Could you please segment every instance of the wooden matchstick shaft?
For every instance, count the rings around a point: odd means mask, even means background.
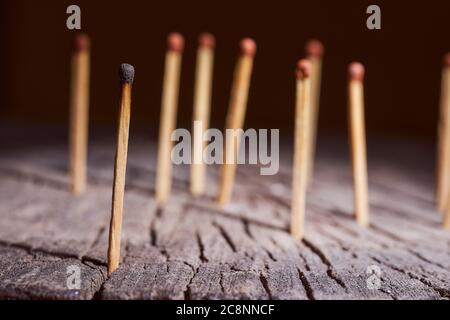
[[[243,51],[240,56],[235,69],[233,83],[229,108],[226,121],[226,129],[242,129],[244,122],[251,76],[256,45],[252,39],[244,39],[241,43],[241,50]],[[223,154],[223,164],[221,170],[221,176],[219,193],[218,198],[218,204],[223,209],[229,202],[231,198],[234,181],[236,173],[236,167],[239,147],[240,145],[240,137],[233,135],[233,141],[226,141]],[[232,157],[233,161],[226,161]],[[245,48],[246,45],[249,49],[247,52]],[[233,154],[229,155],[230,151]]]
[[[311,94],[311,80],[308,69],[312,67],[306,60],[302,60],[298,63],[296,90],[295,130],[294,137],[293,181],[292,187],[291,218],[291,235],[297,240],[301,240],[304,236],[304,226],[306,202],[306,195],[308,171],[309,151],[308,146],[310,130]]]
[[[134,68],[129,65],[122,65],[122,92],[117,133],[117,145],[115,161],[113,189],[112,200],[112,207],[109,238],[108,259],[108,276],[119,267],[120,256],[121,236],[124,196],[128,146],[130,116],[131,108],[131,92],[134,73]]]
[[[352,64],[350,68],[359,68],[354,72],[358,75],[352,74],[349,83],[349,126],[351,137],[351,154],[353,174],[354,194],[354,208],[357,221],[361,226],[369,226],[368,184],[366,150],[366,143],[364,118],[363,66],[359,64]]]
[[[450,230],[450,206],[448,205],[447,204],[446,209],[444,216],[444,220],[443,223],[444,229],[449,230]]]
[[[85,191],[87,178],[87,159],[88,137],[89,101],[90,58],[89,41],[86,35],[79,35],[76,39],[75,51],[72,56],[71,100],[70,115],[70,158],[69,162],[70,180],[70,186],[71,192],[75,195],[79,195]]]
[[[212,87],[212,79],[214,59],[214,39],[212,35],[208,34],[202,34],[199,40],[199,48],[197,54],[197,61],[195,87],[194,102],[193,154],[193,162],[191,166],[191,193],[195,196],[199,196],[204,193],[206,168],[203,159],[203,152],[205,145],[203,138],[204,133],[209,127],[211,93]],[[194,124],[201,124],[201,129],[198,133]]]
[[[450,190],[450,55],[445,59],[442,74],[441,87],[440,116],[438,130],[438,136],[439,140],[438,145],[437,183],[436,190],[436,198],[437,206],[440,212],[445,212],[448,202],[448,198]]]
[[[169,43],[169,49],[166,54],[165,63],[165,73],[163,83],[162,105],[161,112],[159,138],[157,166],[156,179],[156,201],[158,206],[163,206],[166,202],[171,190],[172,174],[172,165],[171,154],[173,143],[171,136],[175,128],[176,124],[178,101],[179,87],[179,83],[182,53],[183,47],[181,34],[171,34],[168,39]],[[182,43],[173,46],[170,41],[179,41]],[[172,40],[176,38],[178,40]]]
[[[310,127],[309,144],[308,179],[307,185],[311,185],[313,183],[314,175],[315,160],[317,141],[318,120],[319,116],[320,96],[321,88],[322,68],[323,46],[318,40],[311,40],[307,46],[308,58],[311,62],[311,98]]]

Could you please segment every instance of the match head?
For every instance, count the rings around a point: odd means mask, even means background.
[[[254,40],[250,38],[245,38],[240,41],[241,54],[243,55],[253,57],[256,53],[257,48],[256,44]]]
[[[170,33],[167,38],[167,42],[168,50],[181,53],[184,49],[184,38],[180,33],[174,32],[172,33]]]
[[[357,62],[354,62],[349,65],[349,76],[351,80],[362,81],[363,81],[365,72],[365,68],[364,67],[361,63]]]
[[[80,33],[81,34],[77,34],[74,41],[74,50],[78,52],[88,50],[90,49],[90,38],[86,34]]]
[[[309,40],[306,45],[306,50],[307,56],[316,57],[322,57],[323,55],[324,49],[323,45],[320,41],[316,39],[311,39],[313,40]]]
[[[311,63],[308,59],[302,59],[297,62],[297,69],[296,71],[297,79],[300,80],[310,77],[312,68]]]
[[[445,67],[450,67],[450,53],[448,53],[444,55],[443,63]]]
[[[198,40],[200,48],[208,48],[213,49],[215,46],[215,37],[210,33],[205,32],[200,35]]]
[[[129,64],[123,63],[125,64],[121,64],[120,69],[119,76],[120,74],[120,79],[122,84],[127,83],[132,84],[134,80],[135,70],[133,66]]]

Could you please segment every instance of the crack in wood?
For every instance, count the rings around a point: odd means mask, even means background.
[[[335,271],[332,265],[325,255],[318,247],[314,245],[309,241],[303,238],[302,243],[308,248],[319,257],[322,262],[327,268],[327,275],[332,279],[340,286],[347,291],[347,288],[344,282],[337,276]]]
[[[436,266],[444,270],[448,270],[442,264],[435,262],[432,261],[424,257],[424,256],[417,252],[412,249],[409,249],[408,247],[407,251],[415,256],[424,262],[425,262],[432,265]]]
[[[45,177],[35,173],[25,172],[20,171],[13,168],[5,167],[0,167],[0,174],[9,177],[18,181],[24,181],[29,182],[36,185],[44,186],[59,190],[64,190],[68,188],[68,186],[65,182],[56,180],[57,179],[52,179],[46,176]]]
[[[422,283],[426,286],[433,290],[437,293],[443,298],[450,299],[450,289],[448,288],[443,288],[437,287],[427,280],[422,277],[415,274],[410,271],[407,271],[393,265],[385,261],[383,261],[375,257],[371,257],[374,261],[391,269],[401,273],[407,276],[411,279],[420,281]]]
[[[314,293],[314,292],[307,278],[303,272],[298,268],[297,269],[298,275],[301,282],[304,288],[308,299],[311,300],[315,300]]]
[[[270,251],[264,248],[263,250],[265,251],[270,260],[274,261],[272,262],[276,262],[278,261]]]
[[[250,218],[248,217],[225,211],[222,211],[213,207],[209,207],[204,205],[188,201],[186,204],[186,208],[191,209],[195,209],[194,212],[202,214],[206,214],[210,216],[215,215],[227,218],[232,220],[239,221],[247,221],[245,222],[254,226],[265,228],[270,230],[274,230],[288,232],[290,228],[286,227],[281,227],[268,223]],[[188,212],[190,211],[185,211]]]
[[[223,238],[233,252],[236,253],[237,251],[237,250],[235,245],[226,231],[217,221],[213,221],[212,224],[214,226],[218,229],[219,233]]]
[[[197,242],[199,249],[199,258],[202,263],[208,262],[209,261],[206,257],[204,251],[204,244],[202,242],[201,237],[199,233],[200,232],[196,232],[196,236]]]
[[[271,291],[269,287],[268,281],[263,272],[260,272],[260,281],[265,291],[268,296],[269,300],[273,300],[273,297]]]
[[[245,234],[250,238],[250,239],[255,240],[255,239],[250,230],[250,225],[248,224],[250,224],[248,220],[242,217],[241,216],[241,221],[243,225]]]

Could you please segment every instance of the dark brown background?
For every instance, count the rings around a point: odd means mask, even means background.
[[[192,110],[196,39],[201,31],[210,31],[217,36],[217,46],[212,118],[213,126],[222,128],[227,107],[231,81],[239,40],[245,36],[255,37],[258,47],[247,115],[247,126],[271,128],[285,128],[284,132],[289,134],[293,126],[294,104],[294,68],[296,60],[302,56],[305,41],[313,36],[321,39],[326,47],[320,125],[321,132],[342,132],[346,130],[346,66],[353,60],[361,60],[367,67],[367,106],[366,117],[369,134],[381,133],[431,139],[435,137],[438,112],[439,87],[442,56],[450,47],[450,3],[446,1],[206,1],[144,1],[130,0],[118,2],[108,1],[50,1],[2,0],[0,4],[2,90],[0,98],[2,119],[49,124],[67,122],[68,112],[70,47],[74,32],[66,29],[66,6],[77,3],[82,8],[82,30],[91,35],[93,41],[91,115],[93,125],[115,125],[118,106],[118,66],[122,61],[134,64],[137,70],[134,92],[132,126],[158,127],[166,34],[172,31],[178,31],[185,35],[187,44],[183,63],[179,112],[179,126],[189,127]],[[379,4],[382,10],[382,31],[366,30],[366,9],[369,4]]]

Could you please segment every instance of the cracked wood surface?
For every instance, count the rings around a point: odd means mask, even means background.
[[[368,142],[371,222],[369,229],[361,229],[352,218],[352,185],[346,141],[329,139],[319,145],[315,181],[307,198],[306,237],[302,242],[295,242],[288,233],[291,175],[291,153],[288,147],[282,145],[280,172],[277,176],[260,176],[258,167],[239,166],[232,204],[225,210],[219,210],[214,202],[218,181],[218,167],[208,167],[207,195],[197,200],[189,195],[189,168],[185,166],[174,167],[173,191],[167,206],[157,211],[154,200],[156,145],[150,134],[131,134],[126,186],[121,264],[119,268],[110,278],[106,279],[106,259],[114,154],[114,139],[99,136],[91,142],[89,157],[89,189],[83,196],[74,197],[68,193],[67,150],[65,140],[55,133],[37,132],[30,144],[29,136],[15,130],[15,146],[1,139],[0,179],[0,298],[53,299],[450,299],[450,233],[440,229],[441,218],[434,208],[433,198],[434,186],[434,148],[425,144],[413,144],[403,141],[372,140]],[[82,286],[79,290],[67,290],[67,268],[72,264],[81,269]],[[380,289],[372,290],[367,287],[369,265],[381,268]]]

